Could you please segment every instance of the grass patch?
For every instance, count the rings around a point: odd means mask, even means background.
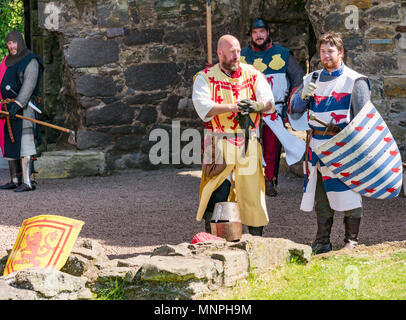
[[[322,259],[315,257],[306,265],[296,263],[294,259],[284,266],[260,275],[255,275],[251,271],[247,279],[240,281],[231,289],[221,290],[203,299],[231,300],[327,300],[406,300],[406,250],[401,250],[382,257],[367,256],[357,257],[342,255],[332,255]]]
[[[126,282],[125,281],[121,281],[115,280],[115,282],[110,284],[108,287],[102,288],[97,290],[97,294],[96,295],[95,300],[123,300],[123,290],[126,284]]]

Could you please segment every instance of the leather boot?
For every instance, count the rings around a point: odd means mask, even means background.
[[[317,254],[326,253],[332,250],[332,245],[330,241],[330,236],[331,230],[333,223],[333,216],[329,217],[317,216],[317,231],[316,238],[312,245],[312,252],[313,254]]]
[[[263,226],[257,227],[248,226],[248,230],[251,235],[258,236],[262,236],[263,232]]]
[[[345,239],[344,240],[345,244],[344,248],[347,249],[352,249],[358,245],[358,236],[361,218],[356,218],[349,216],[344,216],[345,235]]]
[[[211,233],[211,227],[210,220],[205,220],[205,232],[210,233]]]
[[[203,216],[203,218],[205,222],[205,232],[210,233],[211,233],[211,227],[210,223],[211,223],[212,212],[207,210],[207,212],[206,210]]]
[[[265,183],[265,191],[266,195],[273,197],[277,196],[277,193],[275,180],[271,179],[273,180],[266,180]]]
[[[9,169],[10,175],[10,182],[0,186],[0,189],[7,190],[15,189],[17,188],[19,184],[19,180],[17,174],[17,170],[18,160],[13,160],[8,160]]]

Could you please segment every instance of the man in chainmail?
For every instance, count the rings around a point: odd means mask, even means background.
[[[17,114],[32,118],[37,118],[38,116],[34,110],[28,106],[29,102],[37,104],[36,97],[38,96],[40,81],[43,71],[43,67],[41,59],[27,48],[26,44],[20,32],[16,31],[10,31],[6,37],[6,42],[9,53],[3,60],[0,66],[0,88],[1,100],[8,100],[8,102],[2,104],[2,110],[9,112],[9,116],[1,120],[0,127],[0,142],[4,156],[8,161],[10,172],[10,182],[0,186],[0,189],[14,189],[15,192],[34,191],[35,187],[31,182],[30,178],[32,169],[32,156],[36,154],[35,138],[40,145],[40,134],[38,126],[29,121],[20,119],[16,117]],[[21,164],[22,178],[18,178],[18,168]]]

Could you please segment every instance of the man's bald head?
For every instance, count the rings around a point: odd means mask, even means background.
[[[224,71],[232,72],[238,70],[239,66],[240,57],[240,53],[241,49],[240,44],[237,38],[231,35],[222,35],[218,41],[217,50],[217,54],[219,58],[219,62]]]
[[[238,39],[231,35],[227,34],[228,35],[223,35],[218,41],[217,51],[221,50],[226,47],[229,46],[237,45],[240,46]]]

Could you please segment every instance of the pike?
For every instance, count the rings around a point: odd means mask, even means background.
[[[69,134],[68,141],[71,144],[76,145],[76,135],[75,131],[55,125],[42,121],[35,119],[34,119],[17,114],[16,113],[15,117],[39,124],[39,125],[43,125]],[[9,112],[4,111],[0,110],[0,114],[5,114],[3,115],[9,116]]]

